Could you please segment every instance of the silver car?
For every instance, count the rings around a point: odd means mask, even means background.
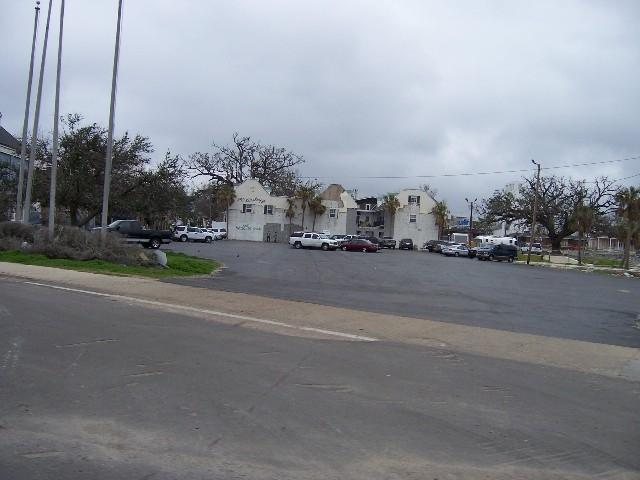
[[[442,248],[442,253],[447,256],[456,256],[454,257],[463,256],[469,256],[469,251],[466,245],[462,244],[457,244],[455,245],[449,245]]]

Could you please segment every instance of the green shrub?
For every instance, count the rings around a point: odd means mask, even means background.
[[[5,239],[6,240],[12,239],[20,241],[20,245],[24,241],[31,243],[34,241],[34,234],[36,227],[18,222],[0,222],[0,249],[6,249],[8,248],[3,248]]]
[[[107,233],[105,241],[101,241],[100,231],[93,232],[70,226],[60,226],[56,228],[53,239],[49,240],[47,228],[35,227],[14,222],[5,222],[0,225],[0,250],[26,250],[33,253],[40,253],[51,259],[94,260],[102,260],[127,265],[149,265],[153,263],[150,257],[144,254],[142,250],[134,246],[127,245],[117,233]],[[27,248],[23,247],[24,242],[28,243]]]

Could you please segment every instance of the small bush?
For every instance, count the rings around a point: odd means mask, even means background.
[[[0,222],[0,249],[8,250],[7,248],[3,248],[6,241],[10,239],[16,239],[20,241],[20,245],[24,241],[31,243],[34,241],[34,233],[36,229],[34,226],[17,222]]]
[[[15,222],[0,223],[0,250],[19,250],[24,241],[29,242],[29,251],[33,253],[41,253],[53,259],[90,260],[101,260],[128,265],[138,265],[143,266],[153,264],[152,259],[135,246],[130,246],[123,242],[121,237],[114,233],[107,233],[104,244],[101,240],[100,231],[92,232],[75,227],[63,226],[56,228],[53,240],[49,240],[47,228],[29,226]]]

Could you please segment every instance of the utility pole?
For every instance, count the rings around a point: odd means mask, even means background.
[[[35,109],[31,145],[30,158],[28,168],[27,183],[25,196],[25,200],[23,206],[23,223],[29,223],[31,207],[31,192],[33,183],[34,167],[36,158],[37,142],[37,134],[39,121],[42,93],[42,89],[44,73],[46,61],[46,55],[51,12],[52,6],[52,0],[49,0],[48,10],[43,47],[39,77],[38,89],[36,97],[36,105]]]
[[[534,198],[533,212],[531,226],[531,232],[529,245],[527,257],[527,265],[531,264],[530,263],[531,253],[533,242],[535,229],[536,225],[537,211],[538,199],[538,195],[540,183],[540,175],[541,165],[532,159],[531,162],[537,166],[537,174],[535,191]]]
[[[470,206],[470,211],[469,232],[469,245],[471,245],[471,242],[473,238],[473,215],[474,203],[478,201],[476,197],[473,201],[469,201],[466,197],[465,200]]]
[[[50,196],[48,222],[48,231],[49,239],[52,240],[54,235],[55,221],[56,198],[57,176],[58,148],[59,106],[60,88],[61,70],[62,48],[63,35],[64,15],[65,0],[61,0],[60,13],[58,52],[57,63],[56,88],[55,95],[54,120],[52,154]]]
[[[35,12],[33,36],[27,87],[27,92],[21,142],[20,164],[17,191],[16,213],[15,217],[16,221],[22,222],[24,172],[26,165],[26,152],[30,106],[31,93],[34,65],[35,49],[36,43],[38,22],[40,9],[40,1],[36,2]]]
[[[119,0],[118,9],[117,25],[113,66],[111,95],[108,134],[105,165],[101,225],[101,237],[103,241],[106,239],[106,228],[108,221],[108,214],[112,161],[115,106],[120,45],[120,38],[122,18],[122,8],[123,0]]]

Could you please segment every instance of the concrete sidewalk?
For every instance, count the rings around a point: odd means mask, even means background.
[[[230,323],[247,328],[263,329],[286,335],[365,341],[379,340],[423,345],[448,351],[458,351],[492,357],[563,368],[613,377],[640,380],[640,349],[631,348],[454,324],[422,319],[372,313],[341,308],[170,284],[151,279],[132,277],[120,277],[51,268],[0,262],[0,276],[41,284],[43,288],[62,287],[73,290],[81,290],[80,294],[99,293],[115,301],[141,303],[150,308],[174,311],[212,321]]]

